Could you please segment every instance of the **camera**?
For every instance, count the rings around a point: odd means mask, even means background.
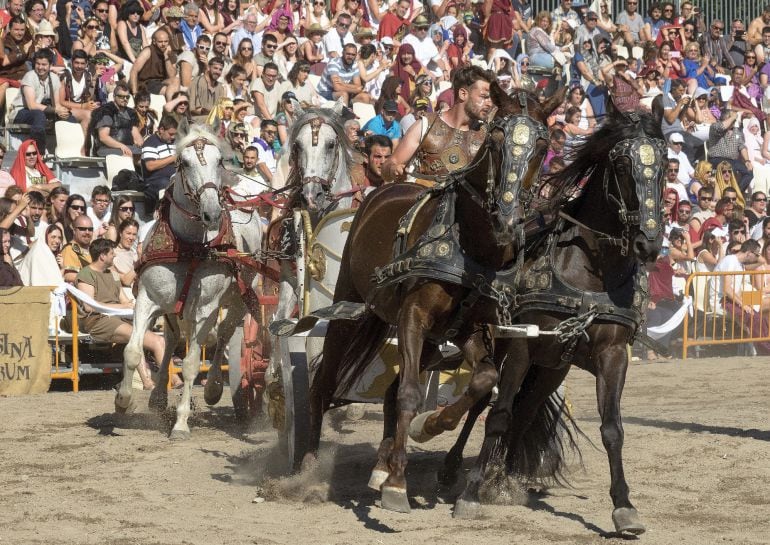
[[[745,35],[745,31],[743,30],[736,30],[734,34],[734,36],[736,40],[741,39],[743,39]]]

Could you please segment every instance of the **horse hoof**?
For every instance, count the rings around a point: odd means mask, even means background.
[[[136,403],[133,397],[127,399],[129,400],[125,403],[120,403],[125,400],[119,395],[117,395],[115,401],[115,412],[118,414],[133,414],[136,410]]]
[[[453,518],[469,520],[478,519],[481,514],[481,505],[478,501],[473,501],[458,499],[455,504],[453,514],[452,513]]]
[[[168,402],[168,398],[167,393],[164,387],[155,387],[152,392],[149,399],[148,405],[151,410],[158,412],[162,412],[166,410]]]
[[[422,413],[413,418],[409,427],[409,437],[416,442],[421,443],[427,442],[435,437],[435,435],[428,434],[423,429],[428,418],[434,414],[434,411]]]
[[[184,430],[172,430],[169,439],[172,441],[188,441],[191,437],[191,432]]]
[[[382,508],[393,511],[407,514],[411,512],[411,508],[408,500],[407,493],[405,489],[388,486],[382,486],[381,491],[381,502]]]
[[[380,491],[382,484],[386,481],[389,476],[389,473],[385,471],[377,469],[373,469],[368,483],[368,487],[376,491]]]
[[[207,405],[216,405],[222,397],[222,381],[210,379],[206,381],[206,386],[203,387],[203,399]]]
[[[639,515],[635,508],[618,508],[613,511],[612,516],[613,522],[618,533],[628,533],[636,535],[640,535],[646,531],[645,526],[641,523]]]

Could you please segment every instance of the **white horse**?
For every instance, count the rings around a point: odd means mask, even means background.
[[[318,108],[303,110],[295,103],[298,116],[290,130],[287,145],[290,169],[286,185],[292,187],[294,206],[307,212],[311,230],[323,216],[335,210],[343,210],[352,208],[354,198],[359,189],[353,180],[352,171],[355,165],[361,162],[345,135],[341,116],[343,107],[342,102],[337,102],[332,109]],[[291,262],[284,260],[281,264],[281,280],[276,318],[280,319],[289,318],[297,302],[301,285],[291,268]],[[295,229],[308,230],[301,218],[301,214],[295,213]]]
[[[220,308],[228,309],[217,331],[218,341],[205,392],[207,402],[217,402],[222,393],[221,366],[226,345],[246,311],[232,264],[205,256],[198,261],[187,259],[172,263],[162,262],[147,265],[140,277],[134,316],[134,329],[124,352],[124,375],[115,399],[116,412],[124,412],[132,406],[131,377],[142,356],[141,339],[151,323],[159,316],[165,316],[167,325],[164,329],[166,347],[157,384],[151,395],[150,403],[153,408],[165,408],[167,401],[168,366],[183,329],[189,342],[188,352],[183,362],[184,389],[177,410],[177,417],[170,439],[187,439],[190,435],[188,423],[191,407],[192,386],[200,367],[200,350],[211,330],[216,326]],[[204,254],[219,235],[222,224],[227,218],[222,199],[222,179],[232,177],[222,166],[224,143],[204,127],[195,125],[187,135],[180,135],[177,146],[178,170],[172,179],[169,223],[175,239],[199,247]],[[254,253],[261,249],[262,229],[257,212],[230,210],[229,214],[236,246],[242,252]],[[243,272],[246,285],[256,288],[256,272],[246,267]],[[175,308],[181,298],[185,298],[179,323]],[[152,230],[144,246],[152,240]],[[183,292],[186,283],[189,288],[185,296]]]

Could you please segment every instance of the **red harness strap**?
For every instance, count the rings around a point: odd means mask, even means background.
[[[249,195],[242,195],[228,187],[223,189],[225,198],[229,205],[234,208],[239,209],[255,208],[266,204],[279,209],[286,208],[285,199],[278,200],[274,198],[277,192],[266,192],[255,196]],[[237,200],[232,197],[238,197]]]
[[[201,262],[199,259],[193,259],[190,263],[180,295],[174,307],[174,312],[181,317],[189,292],[194,274],[196,270]]]

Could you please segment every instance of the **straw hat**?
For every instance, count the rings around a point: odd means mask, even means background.
[[[35,36],[45,36],[56,37],[56,33],[55,33],[51,24],[48,20],[43,19],[38,25],[38,29],[35,33]]]
[[[327,31],[321,27],[319,23],[313,23],[308,28],[306,32],[307,36],[310,36],[314,34],[319,34],[323,35],[327,33]]]
[[[163,15],[165,19],[174,18],[178,18],[180,19],[184,17],[184,11],[182,7],[177,6],[174,6],[163,9]]]

